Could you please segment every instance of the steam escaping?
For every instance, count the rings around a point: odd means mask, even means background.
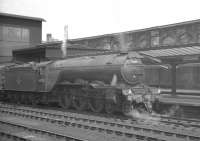
[[[134,119],[138,119],[138,121],[142,121],[144,124],[159,125],[162,123],[162,121],[161,123],[163,117],[173,117],[178,114],[182,114],[177,116],[180,117],[184,118],[182,117],[184,117],[181,112],[182,112],[180,107],[179,105],[175,105],[171,107],[166,111],[162,114],[154,113],[154,112],[150,114],[151,113],[144,112],[140,112],[137,110],[136,109],[131,111],[132,112],[127,113],[126,115]]]
[[[111,86],[116,86],[117,82],[117,76],[118,75],[114,74],[111,82]]]
[[[67,54],[67,47],[68,33],[68,27],[66,24],[64,27],[64,37],[63,42],[61,48],[62,53],[62,57],[65,58]]]
[[[164,110],[164,115],[169,117],[173,116],[177,116],[182,117],[183,115],[183,113],[181,112],[183,112],[180,106],[178,105],[174,105],[172,106],[168,109],[165,111]]]
[[[143,120],[144,123],[148,123],[151,124],[156,125],[160,124],[161,118],[160,116],[156,114],[156,117],[154,114],[144,113],[140,113],[140,112],[136,110],[133,110],[126,115],[135,119]]]

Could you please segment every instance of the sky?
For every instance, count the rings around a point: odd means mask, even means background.
[[[200,19],[200,0],[0,0],[0,12],[29,16],[36,17],[41,17],[47,21],[43,23],[42,36],[43,40],[46,40],[46,34],[51,33],[54,38],[61,40],[64,38],[64,26],[68,25],[68,39],[80,38],[99,35],[133,30],[151,27],[186,21],[191,20]]]

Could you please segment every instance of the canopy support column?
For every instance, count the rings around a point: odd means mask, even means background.
[[[172,66],[171,70],[171,89],[172,95],[176,95],[176,68],[177,64],[174,63],[170,65]]]

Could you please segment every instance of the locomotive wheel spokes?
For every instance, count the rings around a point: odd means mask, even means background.
[[[73,103],[74,108],[79,111],[82,111],[86,109],[87,105],[87,101],[84,97],[74,96],[72,101]]]
[[[104,108],[104,101],[101,99],[91,99],[89,103],[89,106],[92,111],[96,113],[100,113]]]
[[[19,96],[19,102],[20,104],[24,104],[24,95],[22,94],[20,95]]]
[[[32,105],[32,97],[30,93],[28,96],[28,104],[31,105]]]
[[[35,95],[33,94],[31,95],[30,96],[30,104],[34,106],[37,105],[37,99]]]
[[[15,94],[10,94],[10,101],[11,103],[15,103]]]
[[[15,103],[20,104],[20,95],[16,94],[15,95]]]
[[[15,103],[19,104],[19,98],[17,94],[13,97],[15,97]]]
[[[12,95],[10,94],[7,95],[7,100],[10,102],[12,102]]]
[[[131,102],[125,101],[122,103],[122,113],[125,115],[131,113],[133,110],[133,104],[132,106]]]
[[[22,103],[21,101],[22,104],[26,104],[26,96],[24,95],[22,95],[21,99]]]
[[[29,94],[25,95],[24,99],[24,103],[28,105],[30,103],[29,100],[29,95],[27,95]]]
[[[115,110],[115,106],[113,102],[109,101],[107,101],[105,105],[105,109],[106,113],[111,114],[113,114]]]
[[[33,106],[37,105],[36,99],[33,95],[33,97],[31,101],[31,105]]]
[[[71,99],[70,95],[66,94],[64,94],[60,96],[59,104],[62,108],[67,109],[71,106]]]
[[[136,110],[140,113],[148,113],[148,112],[144,104],[139,104],[136,106]]]

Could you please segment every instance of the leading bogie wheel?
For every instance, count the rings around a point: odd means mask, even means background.
[[[125,115],[131,113],[133,110],[133,106],[131,102],[128,102],[126,101],[122,103],[122,113]]]
[[[90,98],[89,104],[89,108],[90,108],[92,112],[99,113],[102,111],[103,111],[104,107],[104,101],[102,99],[98,99],[92,98],[91,100]]]
[[[136,108],[139,113],[147,114],[148,112],[148,110],[145,106],[145,104],[141,103],[137,105]]]

